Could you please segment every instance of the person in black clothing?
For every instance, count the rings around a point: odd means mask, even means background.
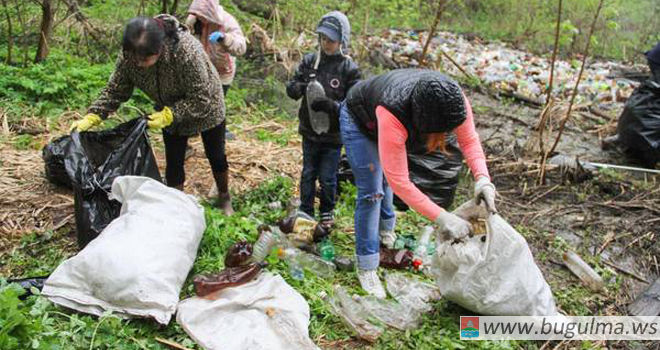
[[[294,76],[287,84],[287,95],[296,100],[303,98],[299,111],[299,131],[303,139],[303,167],[300,184],[301,210],[314,217],[314,202],[316,191],[316,181],[319,180],[321,190],[320,207],[320,223],[328,228],[334,224],[334,212],[337,183],[337,171],[342,145],[339,132],[338,113],[339,102],[345,98],[346,92],[360,79],[361,74],[355,62],[343,52],[349,44],[350,25],[345,15],[335,10],[323,16],[317,27],[319,38],[319,51],[305,55]],[[316,97],[310,104],[312,116],[308,108],[307,87],[314,80],[321,84],[325,93],[325,97]],[[330,126],[327,130],[316,127],[309,117],[326,116]]]
[[[654,48],[650,50],[645,53],[651,73],[652,79],[659,83],[660,83],[660,41]]]

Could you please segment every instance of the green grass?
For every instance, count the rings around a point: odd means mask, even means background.
[[[162,349],[154,340],[155,336],[167,338],[190,347],[195,346],[174,321],[164,329],[147,320],[121,320],[109,314],[99,318],[65,311],[39,296],[29,297],[25,302],[18,302],[16,288],[2,284],[0,295],[4,302],[0,304],[0,325],[15,324],[0,335],[0,349],[23,349],[26,344],[34,344],[34,349],[71,349],[71,343],[78,349],[89,349],[94,337],[94,348],[107,349]],[[210,207],[205,208],[207,226],[192,271],[182,291],[181,299],[193,295],[192,276],[201,273],[217,272],[224,267],[223,257],[233,242],[241,240],[255,241],[257,226],[262,223],[272,224],[286,214],[284,209],[273,210],[266,207],[268,203],[279,201],[285,207],[293,192],[294,182],[289,178],[275,177],[235,200],[236,215],[226,217]],[[414,330],[403,332],[388,329],[372,348],[379,349],[427,349],[436,348],[459,349],[511,349],[520,344],[515,342],[463,342],[458,339],[459,315],[472,313],[442,299],[435,303],[433,311],[425,316],[421,326]],[[352,334],[329,310],[327,305],[319,296],[320,292],[332,293],[333,284],[342,284],[352,293],[361,293],[354,272],[338,273],[331,279],[318,278],[307,270],[303,282],[289,277],[287,264],[281,261],[268,267],[271,272],[278,273],[306,298],[311,309],[310,334],[313,339],[323,338],[327,341],[351,340]],[[75,252],[75,243],[66,229],[53,233],[26,235],[18,247],[0,261],[3,268],[13,275],[32,276],[48,274],[62,261]],[[332,238],[340,255],[353,255],[354,236],[347,231],[352,227],[355,187],[349,184],[343,184],[343,191],[337,206],[337,227]],[[426,221],[418,215],[407,212],[400,216],[398,232],[416,234]],[[22,345],[15,348],[16,341]],[[12,321],[15,317],[21,321]]]

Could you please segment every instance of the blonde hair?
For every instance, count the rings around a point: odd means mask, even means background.
[[[439,150],[442,154],[449,156],[449,153],[446,148],[446,132],[440,132],[438,133],[431,133],[427,134],[426,148],[428,153],[432,153]]]

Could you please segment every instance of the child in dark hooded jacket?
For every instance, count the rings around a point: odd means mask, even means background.
[[[287,95],[296,100],[303,98],[299,111],[299,131],[303,139],[303,167],[300,184],[300,210],[314,217],[314,201],[316,193],[316,180],[320,185],[320,220],[322,225],[329,227],[334,223],[334,212],[337,183],[337,170],[340,158],[342,144],[339,132],[338,113],[339,102],[345,98],[347,91],[360,79],[361,74],[355,62],[344,53],[349,44],[350,25],[345,15],[335,10],[323,16],[316,30],[319,35],[319,51],[305,55],[294,76],[287,84]],[[317,97],[312,101],[307,101],[307,86],[314,80],[321,84],[325,93],[325,97]],[[327,129],[319,126],[313,118],[326,118],[324,125],[330,123]],[[311,114],[308,107],[310,102]]]

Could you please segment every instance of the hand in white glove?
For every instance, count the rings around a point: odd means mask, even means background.
[[[456,215],[446,211],[442,211],[440,215],[436,218],[435,222],[439,225],[441,230],[445,232],[453,239],[459,239],[468,236],[472,229],[471,224],[467,221]]]
[[[474,195],[476,204],[479,205],[483,199],[486,209],[491,213],[497,213],[495,206],[496,188],[486,176],[481,176],[475,184],[474,191]]]

